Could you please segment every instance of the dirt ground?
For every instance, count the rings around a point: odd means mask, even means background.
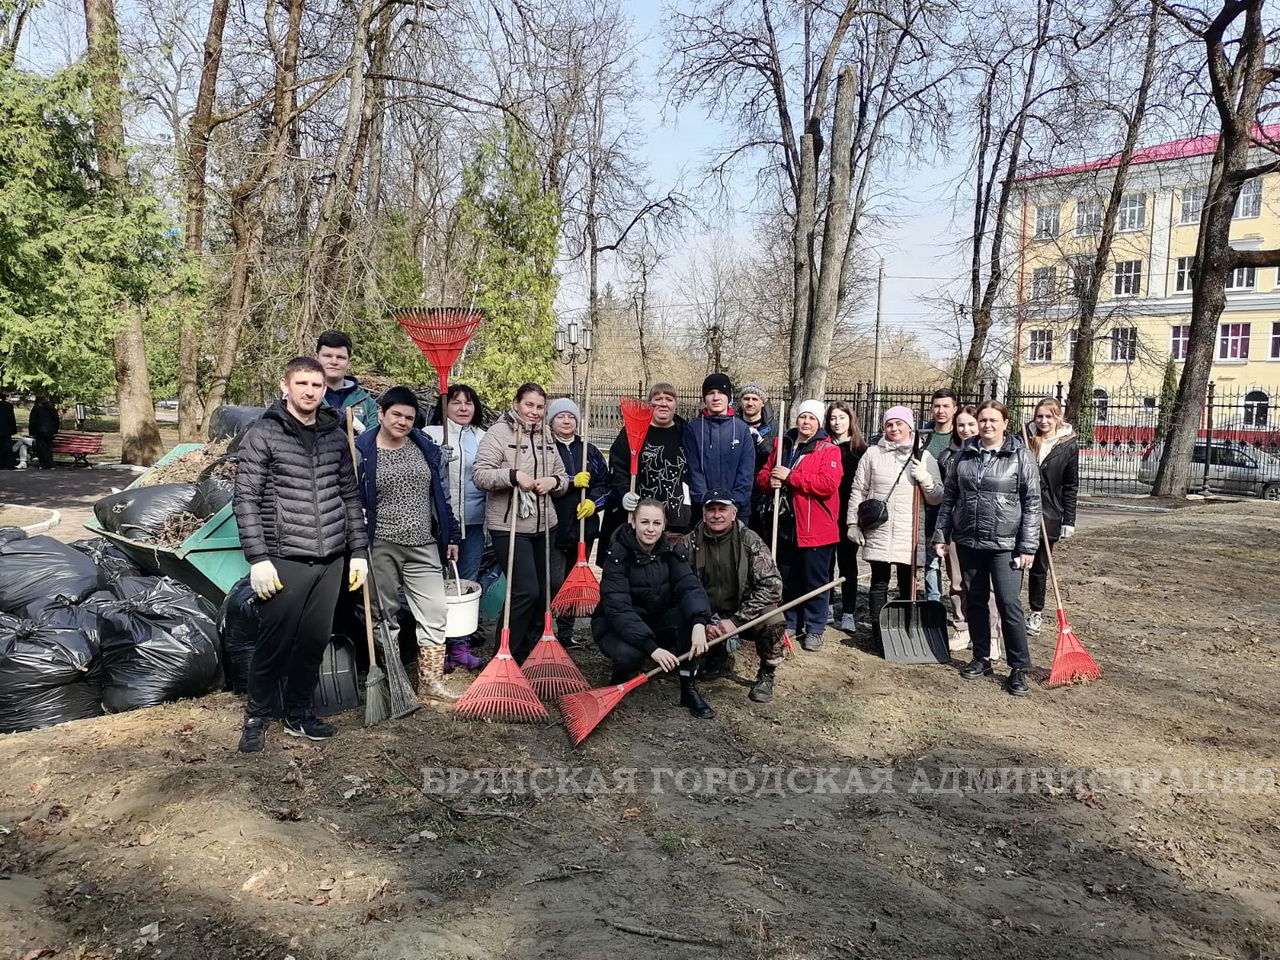
[[[738,653],[739,678],[707,685],[718,718],[699,722],[676,707],[673,681],[651,683],[627,697],[580,748],[571,748],[560,725],[466,724],[432,710],[365,730],[354,713],[341,716],[342,736],[322,746],[289,740],[273,728],[266,754],[247,759],[234,752],[240,709],[230,694],[0,739],[0,957],[163,957],[177,960],[603,957],[864,958],[1280,958],[1280,816],[1275,799],[1280,601],[1273,587],[1280,551],[1280,508],[1257,501],[1144,515],[1082,533],[1058,551],[1072,625],[1107,673],[1103,681],[1011,698],[994,682],[963,683],[953,668],[889,665],[871,651],[864,632],[851,640],[829,630],[825,649],[787,663],[774,702],[755,706],[745,699],[753,654]],[[1048,630],[1032,644],[1043,678],[1055,640]],[[576,655],[592,680],[602,680],[604,660],[589,649]]]

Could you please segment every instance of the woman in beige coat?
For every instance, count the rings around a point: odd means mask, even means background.
[[[485,523],[491,534],[496,555],[505,560],[513,533],[515,537],[513,569],[509,574],[511,632],[510,640],[513,655],[520,664],[528,656],[541,633],[541,614],[546,586],[546,539],[556,522],[556,512],[548,497],[556,491],[568,488],[570,482],[544,421],[547,397],[544,389],[536,383],[526,383],[518,389],[513,406],[487,432],[476,453],[472,477],[474,485],[486,492]]]
[[[944,490],[936,460],[924,449],[916,453],[914,415],[908,407],[896,406],[886,411],[883,421],[884,431],[880,440],[866,450],[855,473],[848,502],[848,536],[859,548],[859,556],[870,564],[871,576],[868,600],[873,636],[880,642],[879,615],[887,600],[890,576],[895,566],[899,597],[910,597],[912,552],[922,549],[915,523],[916,515],[915,488],[919,488],[928,504],[940,504]],[[885,501],[888,517],[879,525],[861,523],[860,505],[867,500]]]

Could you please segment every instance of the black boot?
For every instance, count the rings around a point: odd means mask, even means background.
[[[758,703],[767,703],[773,698],[775,672],[776,668],[763,664],[759,668],[756,680],[749,693],[749,700]]]
[[[695,676],[690,675],[680,675],[680,705],[688,708],[691,714],[698,719],[714,719],[715,711],[703,697],[697,688]]]
[[[615,664],[612,668],[609,683],[611,685],[616,685],[624,683],[635,675],[635,671],[626,669]]]

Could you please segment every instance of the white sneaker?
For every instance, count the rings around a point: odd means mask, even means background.
[[[850,634],[856,632],[857,626],[856,620],[853,614],[845,613],[841,619],[839,629]]]
[[[1037,635],[1041,633],[1042,629],[1042,616],[1041,612],[1031,612],[1026,619],[1026,628],[1028,633]]]

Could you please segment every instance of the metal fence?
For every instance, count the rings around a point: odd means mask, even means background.
[[[1200,438],[1192,471],[1192,490],[1280,497],[1280,423],[1271,408],[1271,397],[1262,390],[1223,391],[1211,383],[1205,398]],[[1112,390],[1097,388],[1090,413],[1079,427],[1081,493],[1096,495],[1136,495],[1149,493],[1159,462],[1160,397],[1132,389]],[[912,409],[919,424],[931,419],[931,398],[936,387],[872,389],[870,382],[830,386],[824,401],[843,400],[852,406],[869,438],[880,434],[879,418],[888,407],[902,405]],[[590,431],[594,442],[606,449],[623,427],[618,398],[625,396],[647,397],[646,383],[592,385],[587,400]],[[1050,396],[1065,404],[1067,385],[1061,382],[1047,386],[1024,387],[1010,409],[1011,420],[1018,425],[1030,422],[1037,401]],[[677,384],[677,413],[688,420],[697,415],[702,405],[699,384]],[[983,381],[972,394],[961,398],[964,405],[988,399],[1007,399],[997,380]],[[785,394],[785,387],[765,385],[774,408]]]

